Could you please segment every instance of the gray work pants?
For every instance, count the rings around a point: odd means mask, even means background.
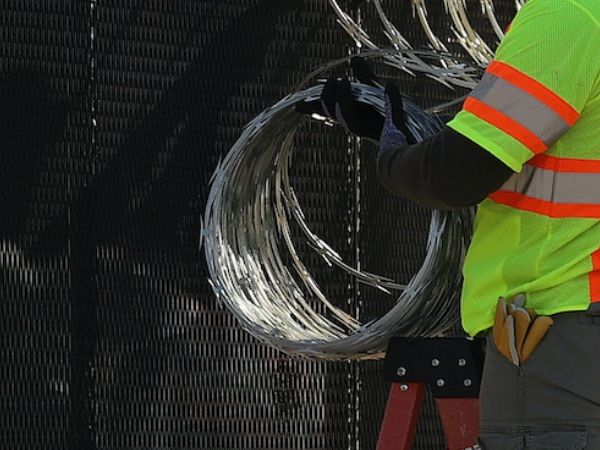
[[[516,367],[501,355],[495,347],[490,333],[488,340],[480,397],[480,446],[485,450],[553,449],[573,450],[577,449],[600,450],[600,317],[589,317],[583,312],[568,312],[553,316],[555,322],[546,336],[527,362],[520,367]]]

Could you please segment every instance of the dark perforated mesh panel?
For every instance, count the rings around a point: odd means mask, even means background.
[[[217,304],[206,280],[207,272],[199,246],[200,223],[213,170],[251,118],[283,96],[312,68],[348,53],[353,44],[336,24],[325,0],[130,1],[4,0],[0,12],[0,184],[3,197],[0,214],[0,330],[3,346],[0,368],[0,448],[20,450],[47,449],[374,449],[389,387],[380,378],[381,363],[327,363],[293,359],[261,344],[240,329],[232,315]],[[374,170],[374,147],[349,142],[344,133],[311,123],[299,131],[292,173],[294,186],[312,228],[353,264],[406,281],[419,269],[430,215],[424,209],[385,194],[378,186]],[[299,242],[303,260],[335,303],[367,320],[387,312],[394,299],[357,284],[339,271],[326,268],[320,258]],[[404,90],[428,107],[455,95],[431,82],[406,76],[399,81]],[[431,450],[444,447],[432,402],[425,408],[415,448]],[[387,12],[417,47],[425,42],[421,29],[414,26],[408,1]],[[441,4],[429,5],[430,17],[439,35],[451,36]],[[384,42],[370,4],[357,9],[376,42]],[[496,8],[512,12],[512,1],[501,1]],[[477,29],[488,27],[484,17],[474,16]]]

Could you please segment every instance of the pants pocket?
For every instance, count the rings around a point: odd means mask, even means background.
[[[482,450],[521,450],[525,448],[525,439],[523,434],[516,433],[512,434],[508,432],[492,431],[481,430],[478,440],[478,444]]]
[[[491,426],[499,422],[505,423],[507,422],[512,423],[519,409],[520,396],[519,387],[519,368],[507,360],[496,348],[490,333],[487,340],[487,347],[480,391],[480,417],[482,427]]]
[[[587,434],[585,431],[575,430],[556,430],[552,431],[538,431],[526,436],[527,449],[542,450],[575,450],[586,449],[587,441]]]

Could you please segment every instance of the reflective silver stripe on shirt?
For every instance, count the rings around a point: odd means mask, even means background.
[[[558,141],[571,127],[562,118],[546,105],[534,97],[506,81],[487,72],[479,84],[470,95],[504,114],[517,122],[537,136],[549,147]]]
[[[501,190],[519,193],[529,197],[554,203],[567,204],[579,204],[600,205],[600,174],[596,173],[557,172],[528,165],[525,165],[521,173],[516,173],[502,186]]]

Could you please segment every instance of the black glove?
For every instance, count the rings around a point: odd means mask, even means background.
[[[341,79],[330,78],[325,85],[319,100],[308,102],[303,101],[296,103],[295,108],[297,112],[305,114],[317,114],[335,119],[354,135],[379,141],[385,118],[373,107],[356,101],[352,94],[350,81],[345,77]],[[350,63],[353,71],[361,83],[381,88],[382,86],[369,65],[361,57],[353,57]]]
[[[392,83],[387,83],[385,90],[385,112],[386,116],[383,128],[379,142],[380,151],[385,151],[391,149],[397,149],[416,142],[406,125],[406,114],[404,109],[402,96],[397,86]]]

